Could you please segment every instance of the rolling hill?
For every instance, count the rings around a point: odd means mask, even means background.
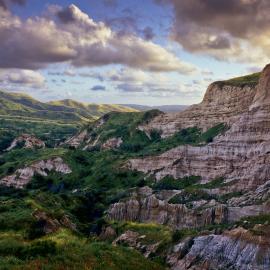
[[[8,93],[0,90],[0,113],[3,117],[3,115],[13,117],[26,117],[43,120],[50,120],[67,123],[75,122],[80,121],[92,121],[98,118],[104,114],[113,111],[126,112],[133,111],[137,111],[136,109],[132,109],[127,107],[116,105],[85,104],[72,100],[52,101],[54,102],[44,103],[34,99],[28,95],[15,93]]]

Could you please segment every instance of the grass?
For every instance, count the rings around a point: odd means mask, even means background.
[[[237,224],[245,227],[246,228],[252,228],[254,225],[259,224],[270,224],[270,214],[259,214],[261,215],[245,217],[241,218],[241,219]]]
[[[35,150],[29,149],[22,149],[14,150],[9,152],[4,155],[0,155],[0,178],[6,175],[9,175],[15,172],[16,169],[31,165],[33,163],[36,161],[42,160],[46,160],[54,157],[58,157],[64,156],[67,151],[66,149],[60,149],[62,148],[54,149],[50,148],[47,148],[43,149],[39,149]]]
[[[118,236],[128,230],[134,231],[139,233],[140,235],[144,235],[145,237],[141,240],[143,244],[151,245],[160,242],[160,243],[165,242],[169,242],[171,241],[172,231],[170,228],[165,226],[152,223],[143,223],[129,222],[119,223],[115,222],[110,224],[117,232]]]
[[[23,133],[33,134],[44,141],[48,147],[54,147],[58,143],[65,140],[73,134],[77,132],[80,127],[80,124],[63,124],[56,121],[33,121],[24,118],[20,119],[6,118],[8,117],[2,118],[0,116],[0,153],[4,150],[9,147],[13,139],[14,139]]]
[[[135,270],[139,269],[146,270],[155,269],[160,270],[164,269],[163,266],[146,259],[138,252],[124,247],[115,247],[109,244],[95,241],[90,239],[86,239],[71,233],[67,230],[61,230],[56,233],[49,236],[46,236],[36,241],[32,241],[27,243],[21,241],[21,240],[10,238],[4,241],[0,239],[0,255],[1,269],[43,269],[47,270],[68,269],[87,269],[100,270],[104,269],[119,270],[117,269]]]
[[[229,80],[216,82],[217,83],[223,86],[224,85],[228,85],[241,87],[248,86],[255,86],[258,84],[261,73],[262,72],[257,72],[259,73],[255,73],[248,75],[234,78]]]

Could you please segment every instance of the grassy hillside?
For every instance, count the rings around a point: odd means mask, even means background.
[[[76,101],[70,100],[66,100],[47,103],[44,103],[34,99],[29,96],[24,94],[10,93],[0,91],[0,115],[4,116],[6,115],[16,117],[22,116],[36,119],[51,120],[60,122],[65,123],[73,123],[79,121],[92,121],[96,119],[106,113],[113,111],[135,111],[137,110],[125,107],[116,105],[107,105],[85,104]]]
[[[9,93],[0,91],[0,152],[8,147],[12,140],[19,135],[23,133],[27,133],[34,134],[45,142],[49,146],[53,146],[59,142],[62,141],[76,133],[77,130],[87,123],[91,122],[105,114],[112,111],[124,112],[137,111],[134,109],[117,105],[108,105],[86,104],[71,100],[67,100],[45,103],[36,100],[25,94]]]

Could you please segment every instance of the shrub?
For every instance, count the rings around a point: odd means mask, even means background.
[[[18,251],[18,257],[22,259],[25,259],[39,257],[45,257],[49,255],[52,255],[56,253],[56,243],[50,240],[44,240],[42,241],[35,242],[22,248]]]
[[[198,176],[194,176],[186,177],[179,179],[175,179],[171,177],[167,176],[154,185],[154,187],[153,188],[157,190],[173,190],[175,189],[180,190],[192,185],[196,183],[200,180],[200,177]]]
[[[198,235],[198,231],[195,229],[183,229],[181,230],[177,230],[173,233],[172,238],[173,243],[176,243],[184,239],[184,238],[189,236],[194,237],[197,235]]]
[[[210,195],[206,192],[202,190],[196,189],[188,189],[179,194],[175,195],[174,197],[169,200],[169,203],[174,204],[185,204],[189,202],[203,200],[209,200],[213,199],[213,196]]]

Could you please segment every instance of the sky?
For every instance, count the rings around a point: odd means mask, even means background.
[[[42,101],[72,99],[88,103],[125,104],[160,105],[180,104],[187,105],[200,102],[209,84],[214,81],[226,79],[259,71],[269,62],[270,50],[270,19],[268,15],[270,10],[270,1],[266,0],[107,0],[52,0],[48,1],[26,0],[0,0],[0,89],[11,92],[26,93]]]

